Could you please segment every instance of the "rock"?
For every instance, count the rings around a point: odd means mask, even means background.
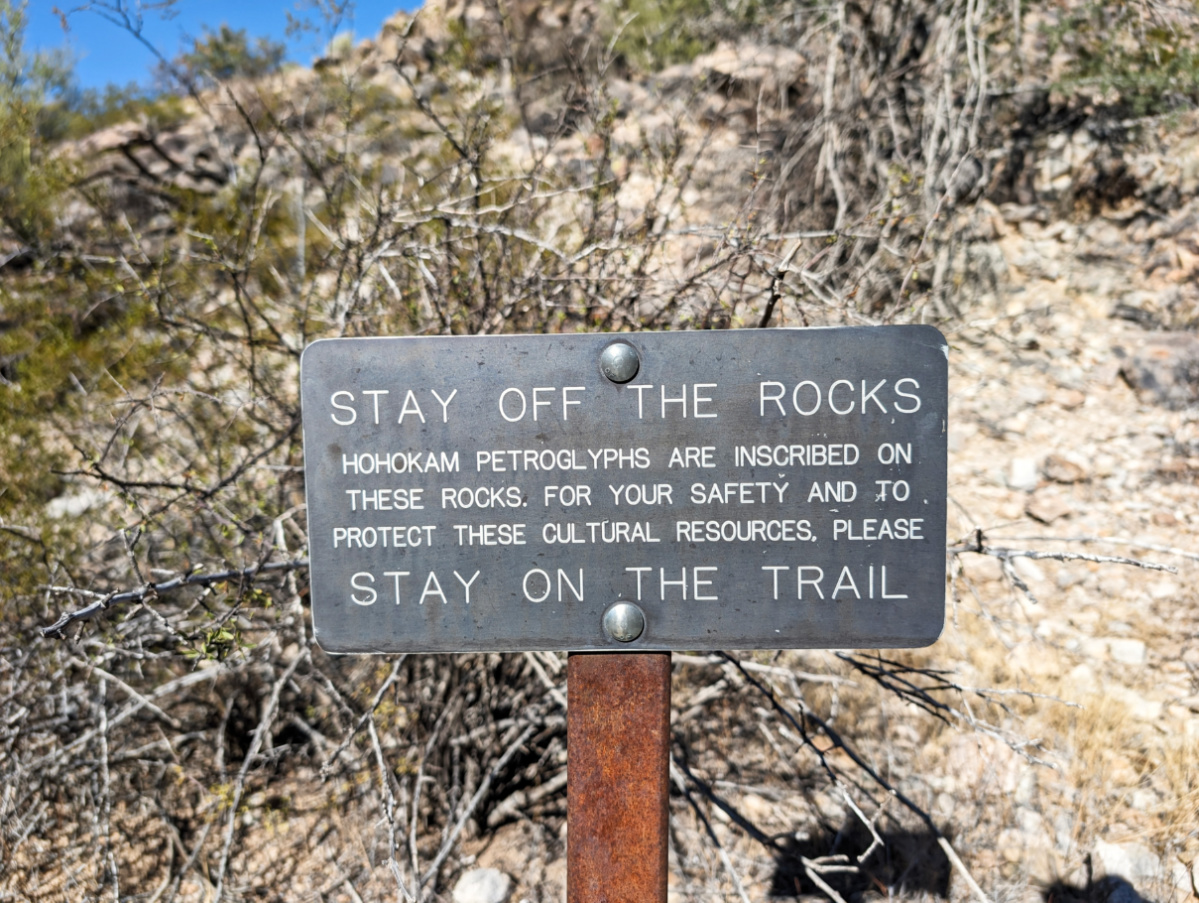
[[[1106,692],[1108,697],[1119,702],[1125,706],[1130,717],[1140,722],[1156,722],[1163,716],[1164,704],[1159,700],[1150,699],[1133,689],[1115,684],[1107,685]]]
[[[934,801],[934,809],[936,814],[947,822],[952,816],[956,806],[956,802],[952,794],[945,792],[939,792]]]
[[[1192,881],[1195,877],[1199,877],[1199,856],[1190,866],[1180,861],[1174,863],[1171,869],[1170,885],[1177,891],[1182,891],[1181,899],[1187,899],[1187,895],[1193,891],[1199,897],[1199,881],[1195,881],[1195,885],[1192,889]]]
[[[1064,855],[1071,849],[1074,839],[1074,816],[1072,812],[1062,810],[1055,814],[1053,820],[1053,832],[1056,851]]]
[[[1048,677],[1055,676],[1059,671],[1059,666],[1054,657],[1046,655],[1043,644],[1029,643],[1021,643],[1009,652],[1007,659],[1008,666],[1012,672],[1033,677]]]
[[[1144,664],[1146,657],[1146,645],[1142,640],[1112,637],[1107,639],[1108,652],[1110,657],[1113,661],[1131,665],[1139,665]]]
[[[1063,455],[1057,454],[1051,454],[1045,460],[1042,470],[1046,478],[1055,482],[1069,484],[1081,482],[1087,478],[1085,467]]]
[[[1191,333],[1175,332],[1162,332],[1147,337],[1138,347],[1133,349],[1120,368],[1120,375],[1137,393],[1142,400],[1163,405],[1172,409],[1183,409],[1199,400],[1199,338]]]
[[[1087,397],[1085,393],[1076,389],[1061,389],[1054,394],[1054,401],[1061,407],[1066,410],[1073,410],[1084,405]]]
[[[104,503],[109,498],[106,494],[93,489],[86,489],[79,493],[60,496],[50,501],[45,507],[46,515],[53,519],[60,519],[66,517],[77,518],[87,511]]]
[[[1029,584],[1043,583],[1046,579],[1044,571],[1034,560],[1023,556],[1011,558],[1012,569],[1020,579]]]
[[[1086,581],[1088,574],[1083,568],[1062,567],[1058,571],[1055,580],[1057,587],[1064,590],[1082,583]]]
[[[454,903],[503,903],[508,897],[511,890],[511,878],[497,869],[481,868],[465,872],[460,878],[453,889],[452,896]]]
[[[1097,870],[1102,869],[1103,876],[1123,878],[1130,882],[1138,883],[1154,881],[1160,876],[1161,864],[1156,854],[1143,844],[1132,842],[1115,844],[1100,840],[1095,844],[1094,859]]]
[[[1020,205],[1016,204],[1003,204],[1000,208],[1000,214],[1006,223],[1020,223],[1028,221],[1033,221],[1041,223],[1047,223],[1050,217],[1048,208],[1033,204]]]
[[[1051,491],[1040,490],[1031,495],[1025,509],[1027,514],[1035,520],[1045,524],[1050,524],[1059,519],[1069,515],[1073,512],[1073,508],[1067,500],[1059,494]]]
[[[1006,829],[999,833],[996,843],[996,848],[1003,860],[1009,863],[1016,863],[1021,861],[1024,857],[1025,852],[1024,837],[1018,829]]]
[[[1032,406],[1037,406],[1041,404],[1046,400],[1047,394],[1043,387],[1036,385],[1022,387],[1016,392],[1016,396],[1023,405]]]
[[[690,69],[710,86],[719,89],[722,98],[739,97],[755,104],[765,102],[785,111],[798,97],[798,93],[806,81],[808,62],[801,54],[785,46],[750,43],[735,46],[728,43],[722,43],[712,51],[696,58]]]
[[[1039,483],[1038,470],[1036,460],[1032,458],[1022,457],[1012,458],[1007,483],[1013,489],[1030,492],[1036,489]]]
[[[1129,797],[1129,805],[1135,810],[1146,813],[1150,813],[1156,809],[1160,801],[1158,795],[1151,790],[1145,789],[1137,789],[1132,791]]]
[[[542,887],[543,891],[541,899],[547,901],[566,901],[567,863],[566,857],[562,856],[547,865]],[[671,878],[675,875],[675,871],[671,869]],[[565,820],[562,825],[565,827]]]
[[[1013,799],[1017,806],[1016,819],[1021,828],[1027,835],[1041,829],[1043,821],[1039,813],[1030,808],[1035,803],[1038,787],[1038,776],[1034,768],[1027,768],[1020,776]]]
[[[741,797],[740,808],[745,817],[755,824],[761,825],[765,823],[773,816],[774,808],[773,804],[759,795],[751,793],[746,793]]]
[[[1183,591],[1179,585],[1173,581],[1168,579],[1156,581],[1148,586],[1148,591],[1150,598],[1156,601],[1161,601],[1169,599],[1176,599],[1180,597]]]

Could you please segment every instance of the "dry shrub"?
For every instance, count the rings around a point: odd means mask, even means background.
[[[956,313],[981,264],[969,208],[988,184],[991,82],[983,38],[1011,24],[981,2],[872,4],[772,5],[757,38],[802,51],[807,70],[768,107],[745,93],[744,74],[689,70],[673,88],[662,75],[658,127],[629,140],[633,63],[569,40],[517,59],[511,21],[492,5],[487,32],[414,21],[393,30],[387,59],[351,51],[312,72],[223,81],[181,103],[193,114],[183,125],[137,127],[128,155],[186,144],[189,172],[129,171],[80,144],[55,151],[80,177],[43,205],[58,218],[36,244],[7,226],[1,360],[4,387],[0,561],[13,579],[0,588],[6,637],[0,653],[0,889],[28,900],[146,895],[159,899],[439,896],[463,867],[462,844],[519,817],[546,826],[547,855],[560,856],[565,752],[562,658],[547,654],[330,658],[314,645],[308,617],[297,373],[302,347],[319,336],[703,328],[931,319]],[[984,688],[1005,678],[1001,659],[981,655],[970,683],[936,669],[929,654],[783,654],[684,661],[676,678],[675,787],[698,832],[679,841],[688,892],[745,889],[712,821],[723,811],[779,864],[764,886],[777,893],[897,890],[946,895],[951,873],[972,881],[930,808],[936,796],[929,776],[910,771],[946,737],[981,735],[1034,760],[1039,750],[1007,726],[1015,701]],[[793,782],[812,830],[799,840],[792,811],[769,832],[729,813],[720,782],[765,789],[781,769]],[[1118,710],[1099,704],[1062,724],[1092,774],[1107,775],[1103,744],[1126,729]],[[753,151],[726,159],[722,216],[711,215],[688,191],[716,173],[708,152],[721,128]],[[1188,746],[1145,761],[1185,801],[1163,817],[1180,825],[1195,793]],[[1081,805],[1103,805],[1105,784],[1085,781]],[[452,45],[464,69],[437,66]],[[980,536],[955,555],[988,554]],[[972,633],[994,625],[981,611]]]

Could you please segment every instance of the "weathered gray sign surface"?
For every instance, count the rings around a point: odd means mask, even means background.
[[[316,342],[304,352],[301,377],[314,623],[320,645],[331,652],[762,648],[919,646],[935,641],[943,625],[945,572],[947,345],[931,326],[896,327],[589,335],[341,339]]]

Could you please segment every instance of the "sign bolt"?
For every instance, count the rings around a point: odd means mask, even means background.
[[[624,602],[618,602],[607,609],[602,618],[602,625],[606,634],[613,639],[625,643],[632,642],[642,635],[646,625],[645,616],[641,609],[632,603]]]
[[[631,345],[623,341],[617,341],[607,346],[601,354],[600,359],[601,372],[611,381],[620,384],[626,383],[634,378],[638,374],[640,363],[638,353]]]

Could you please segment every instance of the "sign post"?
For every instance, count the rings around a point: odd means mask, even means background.
[[[304,351],[301,370],[313,620],[317,639],[328,652],[431,652],[569,650],[569,884],[571,900],[664,900],[670,650],[912,647],[933,643],[943,628],[946,512],[947,344],[931,326],[895,327],[590,335],[338,339],[315,342]]]
[[[649,903],[666,900],[669,772],[670,653],[572,653],[568,664],[568,830],[567,899],[573,903],[604,901],[611,903]]]

